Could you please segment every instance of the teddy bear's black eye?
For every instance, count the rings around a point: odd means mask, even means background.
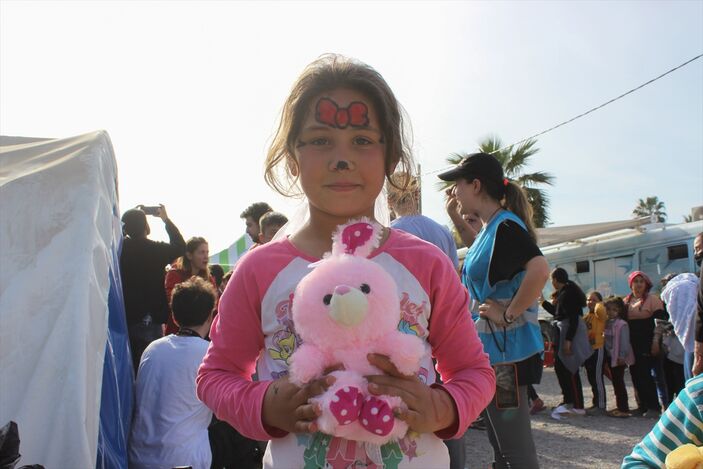
[[[330,305],[331,299],[332,299],[332,295],[330,294],[326,294],[323,299],[323,303],[326,305]]]
[[[361,291],[366,294],[369,294],[371,290],[369,285],[367,284],[362,284],[360,288]]]

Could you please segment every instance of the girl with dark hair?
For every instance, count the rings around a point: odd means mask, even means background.
[[[462,272],[462,281],[471,293],[472,299],[480,303],[476,326],[480,338],[493,366],[502,371],[512,367],[513,382],[511,387],[518,393],[517,405],[505,405],[497,398],[504,395],[508,383],[502,383],[484,413],[489,439],[493,447],[496,468],[516,467],[537,468],[538,464],[530,423],[527,386],[541,381],[543,342],[537,318],[537,300],[548,276],[548,265],[535,241],[531,207],[522,188],[504,177],[502,165],[494,156],[484,153],[467,155],[455,168],[439,175],[439,179],[456,182],[451,194],[459,204],[460,214],[468,216],[477,215],[483,226],[469,247]]]
[[[201,237],[192,237],[186,243],[185,254],[176,260],[166,275],[164,283],[167,299],[170,305],[173,290],[176,285],[185,281],[194,276],[198,276],[206,280],[209,280],[217,291],[216,281],[210,273],[208,265],[209,259],[209,251],[207,241]],[[166,335],[178,332],[178,326],[174,320],[172,312],[170,314],[165,329]]]
[[[632,292],[624,298],[624,302],[628,309],[628,323],[630,331],[630,339],[635,358],[635,363],[629,367],[638,402],[638,408],[632,414],[655,418],[659,418],[661,411],[660,405],[658,400],[656,384],[652,376],[652,372],[661,373],[657,366],[657,359],[652,356],[652,346],[654,337],[655,319],[668,319],[663,303],[657,296],[650,293],[653,285],[648,276],[640,271],[634,271],[628,277],[628,283]]]
[[[611,379],[616,399],[616,409],[607,413],[610,417],[625,418],[630,416],[627,390],[624,379],[625,368],[634,363],[635,358],[630,345],[630,334],[627,322],[627,307],[620,297],[610,296],[604,302],[608,319],[604,333],[604,346],[606,354],[606,362],[609,367]]]
[[[579,368],[592,353],[592,349],[588,341],[585,324],[581,319],[586,302],[585,295],[579,286],[569,279],[568,274],[563,268],[557,268],[552,271],[551,280],[556,295],[554,304],[547,301],[542,302],[542,306],[546,311],[554,316],[557,336],[556,341],[555,370],[563,396],[563,401],[552,413],[552,418],[559,419],[565,414],[585,415],[582,385],[579,372]]]

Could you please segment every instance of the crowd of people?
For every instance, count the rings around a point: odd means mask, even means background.
[[[703,370],[703,336],[694,314],[696,293],[700,317],[703,305],[697,277],[670,277],[659,299],[647,274],[636,270],[627,278],[632,292],[623,298],[582,291],[562,267],[551,270],[537,243],[530,204],[521,185],[505,177],[500,161],[485,152],[466,155],[456,166],[438,177],[448,183],[446,210],[468,252],[460,266],[452,232],[419,212],[419,182],[413,175],[402,109],[382,75],[361,62],[330,54],[311,63],[295,83],[281,113],[280,123],[265,160],[265,181],[285,197],[303,193],[309,210],[296,224],[261,201],[240,213],[254,245],[232,270],[209,264],[209,245],[198,235],[185,241],[163,206],[129,209],[122,217],[125,235],[120,261],[128,332],[136,379],[136,400],[129,447],[130,468],[309,467],[465,468],[463,436],[469,425],[481,422],[492,446],[496,468],[537,468],[539,464],[529,416],[545,408],[537,393],[544,366],[544,339],[538,316],[540,306],[553,316],[554,367],[564,399],[550,414],[555,419],[589,415],[661,417],[661,429],[681,422],[678,410],[661,412],[683,402],[687,408],[701,401],[700,378],[689,379]],[[401,374],[386,357],[369,353],[368,360],[378,374],[367,376],[369,393],[399,396],[405,404],[392,412],[410,427],[406,437],[379,447],[319,433],[315,422],[322,410],[309,401],[332,386],[335,378],[327,373],[299,386],[287,377],[291,355],[301,344],[290,313],[296,285],[332,247],[332,234],[340,224],[363,217],[380,228],[380,246],[369,255],[397,280],[402,317],[398,329],[418,336],[427,346],[419,378]],[[644,439],[629,458],[642,462],[657,448],[656,458],[666,458],[660,431]],[[170,242],[151,241],[147,213],[163,220]],[[586,409],[580,375],[583,366],[594,396]],[[628,369],[636,392],[636,407],[631,409],[624,378]],[[604,377],[613,381],[616,407],[608,411]],[[384,227],[376,209],[387,202],[394,219]],[[696,260],[703,258],[703,233],[696,240]],[[541,294],[550,278],[554,293],[548,302]]]

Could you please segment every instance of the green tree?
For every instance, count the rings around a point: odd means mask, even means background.
[[[529,159],[540,150],[536,147],[536,140],[529,140],[517,146],[511,146],[501,150],[504,145],[499,137],[491,136],[480,142],[478,151],[494,155],[502,164],[505,176],[522,186],[533,209],[533,223],[537,228],[545,227],[549,221],[549,199],[543,187],[545,185],[553,185],[555,177],[547,172],[541,171],[530,173],[525,173],[525,168],[529,163]],[[467,154],[452,154],[446,160],[451,164],[458,164]],[[443,191],[454,183],[439,184]]]
[[[644,199],[639,199],[637,204],[631,213],[636,217],[655,217],[657,222],[662,223],[666,221],[667,216],[664,202],[660,201],[657,196],[651,196]]]

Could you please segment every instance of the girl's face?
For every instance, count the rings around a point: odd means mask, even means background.
[[[459,209],[462,214],[467,215],[471,215],[477,212],[478,200],[478,189],[476,183],[477,181],[468,182],[464,179],[459,178],[456,182],[454,192],[455,195],[459,204]]]
[[[633,280],[631,287],[632,292],[636,297],[640,297],[644,294],[646,287],[646,283],[644,279],[638,274]]]
[[[606,306],[607,317],[610,319],[616,319],[618,316],[618,309],[611,305],[607,305],[609,306]]]
[[[385,177],[385,146],[378,119],[369,99],[359,92],[349,89],[336,89],[314,98],[296,143],[295,155],[298,165],[301,186],[309,202],[311,216],[321,214],[345,220],[361,216],[373,218],[375,201],[382,189]]]
[[[209,249],[207,243],[202,243],[197,247],[193,253],[186,252],[186,256],[190,261],[194,272],[198,272],[205,269],[207,267],[209,259]]]
[[[599,302],[598,297],[594,294],[593,293],[588,296],[587,301],[587,306],[590,312],[594,312],[596,304]]]

